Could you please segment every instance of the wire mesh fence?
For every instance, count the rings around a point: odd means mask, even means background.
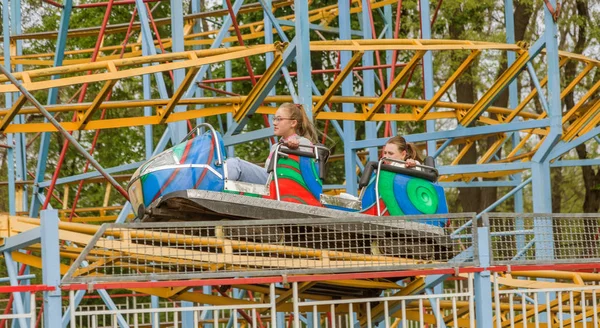
[[[262,221],[237,221],[161,223],[105,224],[86,247],[64,278],[63,283],[110,281],[134,281],[268,275],[275,274],[352,272],[368,270],[373,271],[452,267],[476,265],[476,256],[471,256],[459,263],[450,262],[456,255],[473,247],[471,236],[477,231],[469,226],[458,233],[469,238],[450,238],[451,234],[466,223],[473,219],[473,215],[455,214],[395,217],[304,219],[289,219]],[[442,228],[421,222],[447,217],[449,223]]]
[[[600,234],[600,215],[596,214],[534,214],[492,213],[484,215],[484,222],[490,226],[490,233],[492,265],[580,263],[584,261],[595,261],[600,260],[600,252],[598,238]]]

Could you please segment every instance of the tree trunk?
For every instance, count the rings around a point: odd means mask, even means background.
[[[478,187],[470,188],[459,188],[459,201],[464,212],[480,212],[497,200],[497,187],[482,188]],[[533,14],[533,4],[529,1],[516,1],[514,14],[515,26],[515,38],[517,42],[523,40],[526,31]],[[468,103],[473,103],[476,101],[474,81],[462,77],[467,77],[472,76],[473,63],[456,83],[457,102]],[[478,155],[477,149],[474,145],[459,162],[461,164],[473,164],[477,162]],[[464,24],[450,24],[449,29],[451,39],[459,39],[464,32]],[[497,98],[494,105],[504,107],[508,107],[508,90],[504,90]],[[492,137],[480,143],[480,148],[485,149],[496,141],[496,137]],[[507,62],[505,56],[495,77],[499,77],[507,68]],[[454,58],[456,62],[462,61],[467,56],[463,56],[459,58]],[[463,149],[462,145],[459,150]]]

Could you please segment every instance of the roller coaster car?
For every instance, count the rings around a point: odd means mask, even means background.
[[[360,198],[351,199],[322,194],[325,165],[329,156],[329,150],[321,145],[305,146],[292,150],[278,144],[268,167],[269,178],[265,185],[227,180],[227,162],[224,145],[220,134],[207,124],[201,124],[186,137],[183,142],[150,159],[135,172],[128,186],[128,191],[135,214],[143,221],[186,220],[206,220],[226,218],[242,218],[323,217],[350,216],[363,214],[385,216],[448,213],[443,189],[436,184],[437,172],[432,164],[432,159],[428,159],[421,170],[411,169],[385,164],[384,160],[367,164],[359,185],[362,189]],[[215,195],[209,192],[241,195],[254,197],[255,201],[242,200]],[[262,200],[274,200],[309,205],[313,210],[280,203]],[[424,223],[441,227],[445,225],[445,219],[431,219]],[[201,134],[201,128],[205,128],[207,132]],[[209,191],[200,195],[201,191]]]

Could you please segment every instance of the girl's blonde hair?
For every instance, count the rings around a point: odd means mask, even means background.
[[[396,136],[389,139],[385,144],[393,144],[398,148],[399,152],[406,151],[407,155],[405,159],[413,159],[417,161],[422,162],[421,154],[416,146],[412,143],[406,142],[405,138],[401,136]]]
[[[308,117],[304,109],[303,105],[299,104],[287,103],[283,103],[279,108],[287,109],[291,119],[296,120],[298,123],[296,127],[296,133],[308,139],[313,143],[317,143],[317,134],[315,129],[312,123]]]

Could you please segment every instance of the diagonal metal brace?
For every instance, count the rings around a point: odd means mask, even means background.
[[[270,90],[272,89],[279,79],[281,68],[288,65],[296,56],[296,43],[294,39],[287,47],[283,53],[276,56],[273,62],[252,90],[236,112],[233,117],[238,124],[233,127],[233,131],[227,133],[233,135],[241,132],[247,123],[249,119],[256,111],[260,105],[268,95]]]
[[[7,252],[12,252],[17,250],[26,248],[27,247],[40,242],[41,238],[41,227],[37,227],[20,233],[18,235],[7,238],[5,238],[2,246],[0,246],[0,253]]]

